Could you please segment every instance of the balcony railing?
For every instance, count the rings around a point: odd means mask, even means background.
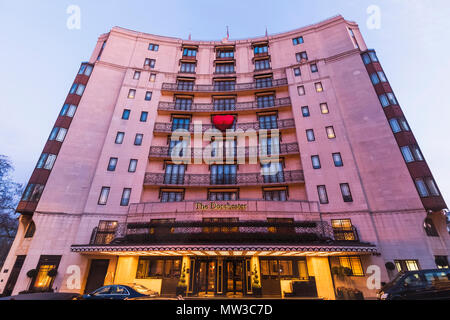
[[[190,85],[174,83],[162,83],[162,90],[169,91],[180,92],[178,91],[187,92],[221,92],[238,91],[242,91],[255,90],[265,88],[273,88],[288,85],[288,80],[285,78],[282,79],[275,79],[268,83],[267,82],[267,86],[261,86],[261,84],[255,82],[249,83],[241,83],[221,85],[221,84],[206,85],[194,84]]]
[[[291,101],[289,97],[276,99],[273,102],[269,101],[259,102],[255,101],[251,102],[242,102],[234,104],[226,105],[216,105],[212,103],[208,104],[193,104],[189,106],[187,105],[179,105],[175,102],[160,102],[158,106],[158,110],[169,111],[177,111],[200,112],[221,112],[236,111],[255,110],[272,108],[277,107],[291,106]]]
[[[144,185],[151,186],[169,186],[174,185],[183,186],[195,186],[199,187],[212,186],[235,185],[243,186],[248,185],[262,185],[266,184],[270,185],[292,183],[304,183],[304,174],[302,170],[298,170],[296,171],[286,171],[277,175],[271,176],[264,176],[259,173],[250,173],[221,175],[201,174],[188,174],[168,177],[165,173],[146,173],[144,181]]]
[[[295,119],[284,119],[276,121],[277,127],[267,128],[261,128],[260,124],[259,122],[245,123],[238,123],[236,126],[237,129],[241,129],[244,131],[251,129],[253,129],[256,131],[263,129],[271,130],[272,129],[291,129],[295,128]],[[170,133],[177,129],[184,129],[190,132],[194,132],[194,125],[192,122],[189,126],[189,131],[187,126],[174,127],[172,123],[155,123],[154,130],[155,133]],[[202,128],[203,133],[204,131],[215,128],[213,124],[202,124],[201,128]]]
[[[359,236],[356,227],[352,227],[350,228],[335,228],[333,229],[334,237],[335,240],[344,241],[359,241]]]
[[[256,155],[261,156],[265,155],[270,156],[277,153],[275,152],[264,152],[260,145],[255,147],[239,147],[228,149],[224,149],[223,155],[231,154],[235,156],[240,156],[245,155],[245,157]],[[167,146],[152,146],[149,153],[149,157],[156,158],[165,158],[171,156],[172,149]],[[298,154],[300,152],[298,143],[293,142],[295,143],[281,144],[279,146],[278,154],[281,155]],[[203,157],[204,153],[204,148],[190,148],[191,158]],[[181,154],[180,156],[185,156]]]

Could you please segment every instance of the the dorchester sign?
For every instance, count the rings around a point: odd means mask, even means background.
[[[226,203],[222,203],[212,202],[204,203],[199,202],[195,203],[195,210],[200,211],[206,211],[210,210],[215,211],[246,211],[247,209],[247,204],[239,203],[234,204]]]

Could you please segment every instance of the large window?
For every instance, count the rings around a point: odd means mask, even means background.
[[[232,50],[220,49],[217,54],[217,58],[234,58],[234,51]]]
[[[271,76],[267,77],[268,76],[264,77],[260,77],[255,79],[256,87],[257,88],[268,88],[273,86],[273,77]]]
[[[39,260],[38,265],[36,269],[38,274],[33,278],[32,283],[30,290],[37,292],[44,292],[49,291],[52,287],[55,277],[51,277],[48,273],[52,270],[57,270],[62,256],[41,256]]]
[[[190,128],[190,118],[180,117],[174,117],[172,121],[172,131],[179,130],[177,129],[189,130]]]
[[[239,199],[239,194],[238,190],[215,190],[213,189],[208,191],[208,200],[213,201],[235,201]]]
[[[185,73],[195,73],[196,65],[195,63],[190,63],[182,62],[181,65],[180,72]]]
[[[156,278],[179,278],[181,273],[181,269],[182,263],[181,259],[177,258],[162,258],[144,257],[140,257],[136,276],[137,279]]]
[[[37,202],[39,201],[45,186],[40,184],[29,184],[25,190],[21,199],[21,201]]]
[[[304,259],[260,259],[260,267],[261,275],[263,279],[276,279],[283,278],[287,279],[292,278],[298,278],[304,280],[309,280],[309,275],[306,260]]]
[[[219,111],[228,111],[235,110],[236,106],[236,99],[234,98],[215,98],[214,101],[214,110]]]
[[[177,97],[175,103],[175,110],[191,110],[192,102],[192,98],[181,98]]]
[[[41,169],[52,170],[54,164],[56,160],[57,155],[53,154],[51,154],[43,153],[40,158],[38,162],[36,167],[37,169]]]
[[[263,188],[263,199],[266,201],[287,201],[288,199],[288,191],[287,187],[282,187],[284,188]]]
[[[351,270],[351,276],[364,276],[364,271],[362,265],[361,258],[358,256],[355,256],[351,257],[339,257],[339,260],[340,266],[347,268]]]
[[[264,95],[262,96],[257,96],[257,102],[258,108],[269,108],[274,106],[275,104],[275,96],[273,95]]]
[[[214,90],[217,91],[230,91],[235,90],[236,81],[234,80],[227,80],[221,81],[215,80],[214,83]]]
[[[418,178],[415,180],[416,186],[421,197],[440,196],[440,193],[434,180],[432,177],[426,177],[424,178]]]
[[[356,237],[352,223],[350,219],[337,219],[331,221],[332,226],[335,240],[340,241],[354,241],[358,240]]]
[[[106,245],[111,243],[114,239],[116,231],[118,226],[118,222],[116,221],[100,221],[98,225],[97,230],[95,234],[94,244],[97,245]]]
[[[278,117],[276,113],[272,113],[274,114],[262,115],[258,117],[260,129],[278,129]]]
[[[184,190],[176,190],[166,189],[162,189],[160,193],[160,196],[161,202],[179,202],[183,201],[184,197]]]
[[[235,164],[226,164],[224,165],[211,165],[210,170],[210,174],[211,184],[213,185],[232,184],[236,184],[237,182],[237,165]]]
[[[278,161],[280,162],[270,162],[262,164],[261,165],[261,172],[263,177],[264,183],[278,183],[285,182],[285,180],[282,161]]]
[[[183,52],[183,56],[188,57],[196,57],[197,55],[197,49],[189,48],[184,48]]]
[[[254,54],[256,55],[260,55],[266,53],[268,53],[268,45],[259,45],[254,47]]]
[[[268,59],[264,59],[260,60],[256,60],[255,63],[255,70],[264,70],[269,69],[271,68],[270,64],[270,60]]]
[[[192,91],[194,87],[194,81],[190,80],[178,80],[177,83],[177,89],[181,91]]]
[[[407,271],[416,271],[420,270],[420,268],[418,260],[396,260],[394,261],[398,272]]]
[[[235,67],[234,63],[220,63],[216,64],[215,72],[218,73],[234,73],[235,71]]]
[[[173,184],[180,185],[184,183],[184,178],[186,167],[185,165],[181,164],[172,164],[168,163],[170,164],[166,164],[164,180],[164,184]]]

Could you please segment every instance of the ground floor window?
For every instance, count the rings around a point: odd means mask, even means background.
[[[168,259],[148,257],[140,257],[136,277],[138,279],[143,279],[156,277],[165,278],[179,278],[181,271],[181,259]]]
[[[415,271],[420,270],[419,264],[417,260],[395,260],[395,264],[397,268],[398,272],[407,271]]]
[[[55,271],[57,270],[62,256],[41,256],[36,269],[36,274],[32,282],[30,290],[37,292],[44,292],[48,291],[52,289],[53,282],[56,275]]]
[[[309,277],[307,265],[304,259],[299,260],[293,259],[260,259],[261,276],[264,278],[299,278],[307,280]]]
[[[339,257],[339,260],[340,266],[347,268],[351,270],[351,276],[364,276],[364,271],[362,266],[361,259],[358,255],[353,257]]]

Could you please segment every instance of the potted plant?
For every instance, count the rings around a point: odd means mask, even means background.
[[[347,285],[347,277],[351,275],[353,271],[349,268],[341,266],[336,266],[331,269],[332,274],[336,276],[339,280],[344,281]],[[351,293],[348,288],[344,287],[338,287],[336,290],[336,298],[339,300],[353,300],[351,297]]]
[[[47,275],[52,278],[56,277],[57,273],[57,270],[56,269],[52,269],[48,271]]]
[[[36,277],[37,273],[37,270],[36,269],[32,269],[28,271],[26,275],[28,276],[26,277],[32,278]]]
[[[186,268],[184,264],[183,266],[179,282],[178,283],[176,289],[176,295],[179,296],[186,296],[187,289],[186,272]]]
[[[253,296],[256,297],[262,297],[262,287],[259,278],[256,265],[254,267],[253,275],[252,288]]]

